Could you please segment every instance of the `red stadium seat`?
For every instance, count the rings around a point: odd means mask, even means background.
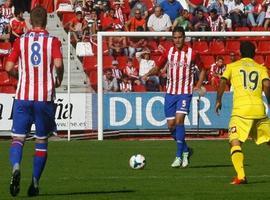
[[[265,61],[264,65],[269,69],[270,69],[270,55],[268,55],[265,57]]]
[[[255,55],[254,60],[258,63],[264,65],[265,61],[264,62],[264,57],[261,55]]]
[[[115,59],[111,56],[105,56],[107,55],[103,56],[103,68],[110,68],[112,65],[112,61]]]
[[[225,48],[225,52],[228,53],[233,52],[237,54],[241,53],[240,52],[240,44],[239,40],[227,40],[226,43]]]
[[[89,73],[89,79],[91,87],[96,91],[97,89],[97,70],[91,70]]]
[[[200,57],[204,66],[206,69],[210,69],[212,64],[215,63],[215,59],[214,56],[210,55],[201,55]]]
[[[1,72],[0,73],[0,84],[1,86],[10,85],[10,79],[8,73],[5,71]]]
[[[204,54],[208,53],[209,48],[208,45],[207,41],[203,41],[204,40],[200,41],[194,41],[192,47],[196,52],[197,50],[200,54]]]
[[[0,86],[0,93],[5,93],[12,94],[16,93],[16,90],[14,86]]]
[[[121,70],[125,68],[127,64],[128,58],[127,56],[119,56],[116,58],[119,64],[118,65]]]
[[[258,42],[257,53],[264,54],[270,54],[270,41],[260,41]]]
[[[250,31],[249,27],[237,27],[236,26],[235,31]]]
[[[67,27],[66,26],[66,25],[70,20],[76,16],[74,12],[64,12],[63,14],[62,23],[64,28],[69,28]]]
[[[83,58],[83,67],[85,72],[88,72],[89,71],[97,68],[97,57],[95,56],[86,56],[84,57]]]
[[[210,41],[209,46],[209,53],[214,54],[212,55],[216,55],[223,54],[225,51],[225,49],[224,42],[222,41],[215,40],[217,41]]]

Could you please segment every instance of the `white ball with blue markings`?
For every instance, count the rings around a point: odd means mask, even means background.
[[[130,167],[133,169],[143,169],[146,163],[145,157],[144,156],[140,154],[138,154],[131,156],[131,157],[129,161]]]

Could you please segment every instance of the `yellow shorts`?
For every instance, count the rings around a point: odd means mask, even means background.
[[[250,135],[257,145],[270,141],[270,120],[269,118],[257,119],[247,119],[236,116],[232,116],[229,125],[229,141],[236,140],[236,139],[242,142],[245,142],[248,138]]]

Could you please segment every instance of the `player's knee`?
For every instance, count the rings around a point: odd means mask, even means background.
[[[25,137],[23,137],[13,136],[12,139],[13,140],[19,141],[23,143],[25,142]]]
[[[47,143],[48,141],[47,137],[46,139],[40,139],[36,138],[35,142],[38,143]]]
[[[236,146],[241,146],[241,142],[240,141],[235,139],[236,140],[232,140],[230,143],[231,147]]]

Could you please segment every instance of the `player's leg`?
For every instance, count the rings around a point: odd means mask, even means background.
[[[12,168],[12,173],[10,185],[10,194],[13,196],[17,196],[20,190],[20,179],[21,175],[20,170],[20,166],[22,158],[23,150],[26,134],[30,132],[31,127],[33,119],[32,116],[32,111],[31,102],[17,100],[14,101],[13,110],[13,115],[12,136],[12,142],[10,147],[10,151],[9,158]]]
[[[47,139],[36,139],[35,148],[35,152],[33,160],[33,164],[32,181],[29,187],[28,192],[28,196],[37,196],[39,193],[39,181],[46,164],[47,158],[47,152],[48,144]]]
[[[229,136],[231,148],[231,151],[230,149],[232,163],[236,172],[237,176],[235,177],[231,183],[232,184],[243,184],[247,183],[245,174],[244,165],[244,155],[242,151],[241,145],[248,137],[251,129],[253,125],[253,120],[245,119],[244,119],[240,117],[233,116],[230,121],[229,128]]]
[[[166,94],[165,97],[164,110],[167,121],[167,125],[169,130],[170,130],[171,134],[175,141],[177,140],[176,137],[175,117],[176,111],[177,100],[176,95]],[[176,157],[172,164],[171,163],[171,167],[180,167],[181,165],[181,159],[180,155],[178,158],[176,155]]]
[[[242,143],[238,140],[234,140],[230,142],[231,146],[231,159],[235,170],[237,174],[237,175],[233,180],[231,183],[232,184],[243,184],[247,183],[244,168],[244,155],[242,151],[241,144]]]
[[[34,106],[35,118],[36,133],[35,136],[36,140],[35,147],[35,152],[33,160],[33,164],[32,181],[29,187],[28,192],[28,196],[35,196],[39,194],[39,181],[46,164],[47,159],[48,141],[48,136],[51,132],[56,131],[56,125],[54,120],[55,118],[55,104],[52,102],[35,102]]]
[[[190,154],[188,146],[185,140],[185,130],[184,121],[186,116],[189,112],[191,99],[192,99],[192,95],[184,94],[186,95],[179,95],[179,98],[177,103],[176,120],[176,133],[177,139],[179,143],[177,143],[178,147],[178,154],[180,154],[182,158],[182,167],[187,167],[189,163],[189,160]]]

